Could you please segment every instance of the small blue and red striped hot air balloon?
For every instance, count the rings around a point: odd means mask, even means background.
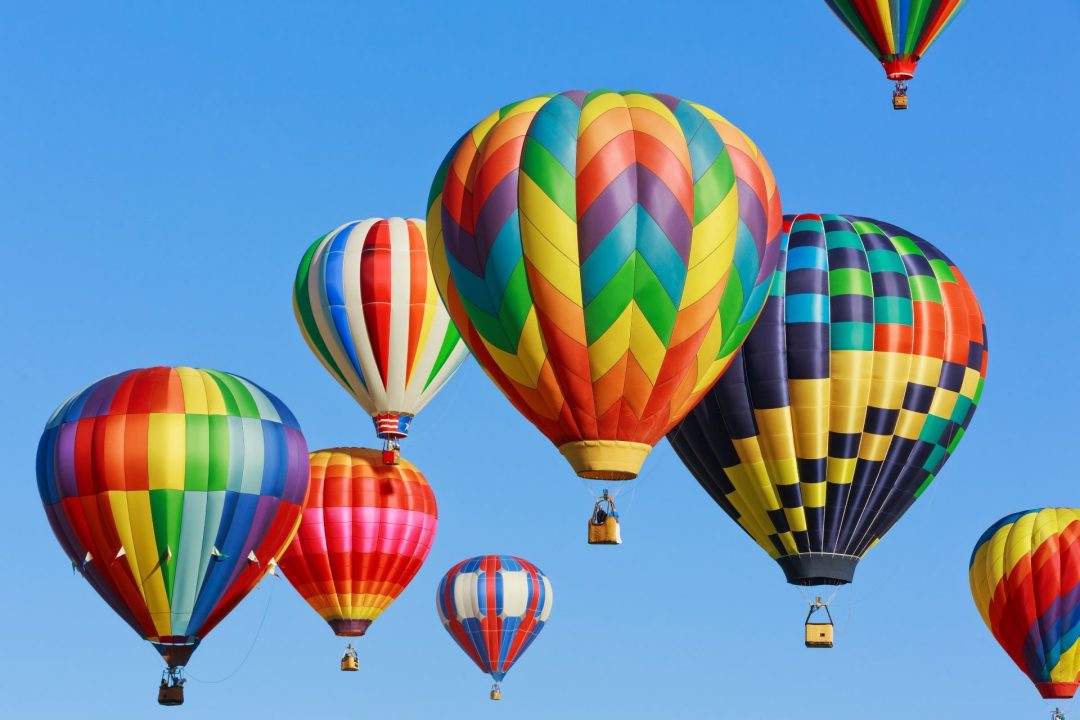
[[[436,599],[436,606],[443,625],[458,644],[483,672],[491,675],[495,682],[490,694],[492,701],[501,699],[500,684],[508,671],[535,639],[550,617],[553,597],[550,581],[535,565],[520,558],[504,555],[485,555],[471,558],[458,563],[448,571],[439,584]]]
[[[1047,700],[1072,698],[1080,684],[1080,508],[1042,508],[1011,514],[998,521],[985,531],[974,548],[969,565],[969,580],[973,598],[982,618],[997,641]]]
[[[124,372],[99,381],[69,398],[50,418],[41,437],[37,457],[38,488],[51,527],[72,564],[125,622],[154,646],[168,664],[158,693],[161,704],[172,705],[183,703],[183,668],[206,635],[271,571],[297,529],[308,488],[308,448],[295,417],[280,400],[248,380],[222,371],[158,367]]]

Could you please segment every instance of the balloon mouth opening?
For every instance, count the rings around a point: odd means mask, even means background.
[[[372,620],[350,619],[336,619],[327,621],[336,636],[349,637],[356,637],[363,636],[370,625]]]
[[[1074,682],[1040,682],[1035,685],[1043,699],[1069,699],[1074,696],[1080,683]]]
[[[580,477],[595,480],[632,480],[639,474],[642,464],[653,447],[648,444],[635,442],[612,440],[581,440],[564,444],[558,448]]]
[[[855,570],[860,558],[856,556],[824,553],[809,553],[804,555],[792,555],[780,557],[777,561],[784,573],[788,583],[800,586],[829,585],[836,586],[852,583]]]
[[[913,79],[914,73],[916,68],[917,58],[904,58],[881,62],[889,80],[900,81],[905,81]]]
[[[182,667],[187,665],[193,653],[199,645],[199,638],[161,638],[160,640],[151,642],[170,668]]]

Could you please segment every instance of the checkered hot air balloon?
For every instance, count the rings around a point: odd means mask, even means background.
[[[1030,678],[1044,699],[1064,699],[1073,697],[1080,681],[1080,508],[1044,508],[1011,514],[1001,519],[984,532],[973,550],[969,571],[971,593],[981,616],[995,638],[1016,664]]]
[[[907,109],[905,81],[913,79],[917,64],[930,46],[959,13],[966,0],[892,0],[888,2],[861,0],[825,0],[826,4],[856,38],[881,62],[889,79],[897,82],[894,97],[894,108]]]
[[[437,511],[434,493],[421,472],[405,459],[394,465],[383,464],[379,451],[355,448],[336,448],[316,451],[310,454],[310,491],[298,532],[279,562],[285,576],[317,613],[328,623],[336,635],[347,637],[363,636],[372,622],[398,597],[420,569],[431,548],[437,525]],[[342,669],[357,669],[347,662]]]
[[[654,444],[688,411],[723,371],[752,326],[765,299],[777,256],[781,214],[774,178],[762,154],[743,133],[707,107],[660,94],[572,91],[529,99],[497,110],[465,134],[447,155],[434,180],[429,200],[429,243],[436,282],[454,320],[481,366],[517,409],[557,446],[580,476],[593,479],[632,479]]]
[[[331,374],[373,418],[377,435],[385,441],[384,460],[391,464],[396,461],[399,440],[407,436],[413,417],[424,407],[458,369],[468,352],[439,299],[431,276],[423,220],[395,218],[349,222],[317,240],[304,255],[297,272],[293,293],[294,309],[298,325],[311,350]]]
[[[859,559],[882,538],[933,481],[963,436],[981,396],[987,365],[986,332],[978,301],[958,268],[930,243],[896,226],[855,216],[803,214],[785,217],[782,253],[765,310],[730,369],[668,438],[677,453],[704,489],[782,568],[790,584],[843,584],[851,581]]]
[[[509,670],[536,638],[549,619],[553,600],[551,583],[545,574],[531,563],[520,558],[504,555],[485,555],[464,560],[450,569],[439,583],[436,596],[436,608],[444,627],[462,649],[484,673],[490,674],[495,682],[491,692],[491,700],[501,699],[500,683]]]
[[[73,565],[125,622],[156,648],[168,665],[158,700],[165,704],[179,704],[183,700],[181,670],[201,641],[267,574],[296,531],[308,486],[308,450],[297,421],[280,400],[248,380],[222,371],[158,367],[120,373],[96,382],[61,405],[48,422],[39,442],[37,461],[38,487],[50,525]]]

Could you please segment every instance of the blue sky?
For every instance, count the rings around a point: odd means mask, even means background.
[[[1044,703],[985,630],[969,596],[966,571],[969,550],[984,528],[1006,513],[1035,506],[1080,504],[1074,458],[1078,417],[1073,269],[1080,263],[1072,214],[1078,190],[1077,92],[1065,79],[1075,61],[1064,31],[1080,22],[1073,0],[970,3],[920,66],[907,114],[891,111],[884,73],[819,1],[661,3],[553,0],[545,3],[465,2],[0,3],[0,238],[7,269],[0,291],[4,321],[1,456],[5,457],[0,614],[0,717],[148,718],[172,713],[202,718],[329,716],[393,718],[463,717],[782,718],[1038,717]],[[34,449],[44,421],[68,394],[107,373],[154,364],[187,364],[239,372],[289,403],[313,447],[372,443],[369,421],[310,355],[291,317],[289,286],[302,252],[315,237],[347,220],[379,215],[422,215],[430,180],[445,151],[465,128],[501,104],[545,92],[600,87],[656,90],[693,99],[720,111],[758,141],[777,175],[785,211],[858,213],[900,224],[938,245],[962,268],[982,302],[990,337],[990,379],[970,432],[936,483],[860,567],[855,585],[836,596],[837,648],[818,653],[801,647],[804,598],[689,477],[665,441],[656,448],[622,510],[625,544],[618,548],[586,547],[584,521],[591,501],[556,451],[516,413],[471,361],[417,421],[405,454],[429,475],[441,507],[439,537],[423,571],[358,646],[363,671],[346,675],[335,669],[342,644],[284,581],[267,580],[206,640],[191,664],[192,680],[184,710],[160,709],[153,701],[160,661],[70,569],[49,529],[34,486]],[[487,701],[488,683],[440,627],[432,599],[437,580],[454,561],[486,551],[517,554],[536,562],[553,580],[556,604],[548,627],[508,677],[502,704]]]

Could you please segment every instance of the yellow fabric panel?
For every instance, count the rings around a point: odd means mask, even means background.
[[[809,508],[820,508],[825,506],[827,482],[817,482],[815,483],[801,483],[800,488],[804,507]]]
[[[881,19],[883,27],[883,33],[887,42],[887,54],[894,54],[897,52],[895,35],[893,28],[891,10],[890,6],[891,0],[876,0],[876,4],[878,9],[877,14]]]
[[[1021,517],[1013,523],[1012,530],[1005,538],[1003,557],[1004,574],[1011,574],[1017,563],[1027,556],[1033,551],[1032,540],[1037,514],[1029,514]]]
[[[778,534],[778,537],[784,548],[787,554],[798,554],[798,548],[794,536],[791,531],[786,531]]]
[[[153,528],[149,491],[111,491],[107,494],[117,530],[125,551],[125,557],[144,598],[158,637],[171,635],[171,610],[164,583],[161,563],[164,558],[159,556]]]
[[[187,367],[176,367],[175,371],[180,380],[184,401],[184,409],[187,414],[208,414],[207,394],[204,385],[203,373],[193,368]]]
[[[625,355],[628,345],[627,338],[629,334],[633,313],[632,302],[608,328],[588,349],[591,378],[593,382],[604,376]]]
[[[854,470],[857,462],[857,458],[835,458],[829,457],[827,461],[826,478],[827,482],[835,484],[848,484],[852,483]]]
[[[961,395],[969,399],[973,399],[977,391],[979,382],[981,378],[979,371],[970,368],[966,368],[960,391]]]
[[[805,379],[789,381],[789,391],[792,410],[792,418],[795,435],[794,439],[797,456],[806,459],[826,458],[828,443],[830,380],[826,379]]]
[[[719,364],[716,358],[721,346],[722,339],[721,324],[718,312],[710,322],[701,345],[696,356],[695,365],[697,372],[693,389],[693,394],[703,392],[712,386],[713,382],[723,367],[713,367]]]
[[[150,490],[162,489],[183,490],[186,459],[186,432],[185,415],[180,413],[150,413],[148,425],[147,458],[149,485]]]
[[[871,433],[863,433],[859,448],[858,457],[870,461],[884,461],[893,436],[889,435],[879,435]]]
[[[807,526],[805,513],[800,506],[795,508],[784,508],[785,517],[792,532],[806,532]],[[798,552],[796,548],[795,552]]]
[[[681,307],[685,307],[701,298],[714,286],[716,267],[729,267],[733,257],[736,243],[737,229],[726,230],[738,217],[738,192],[733,189],[706,217],[701,219],[693,228],[684,293],[681,302]]]
[[[950,417],[956,404],[959,394],[956,392],[938,388],[935,393],[929,409],[929,414],[945,418]]]
[[[632,301],[630,307],[632,311],[630,329],[629,350],[650,381],[654,386],[667,352],[667,348],[657,335],[638,305],[636,301]]]
[[[911,367],[909,381],[914,383],[933,387],[937,386],[940,378],[943,361],[939,358],[933,358],[925,356],[912,356]]]
[[[902,405],[907,386],[907,380],[911,366],[911,355],[906,353],[888,352],[873,352],[872,380],[868,402],[870,406],[883,409],[899,409]]]
[[[529,176],[522,172],[519,183],[519,206],[521,210],[521,242],[524,255],[555,288],[579,307],[583,306],[582,297],[576,222],[565,214]]]
[[[732,438],[732,441],[740,460],[742,464],[754,464],[763,462],[762,452],[756,436],[751,438],[739,439]]]
[[[926,415],[905,409],[901,409],[893,435],[907,439],[917,439],[925,422]]]
[[[510,354],[484,341],[484,345],[500,369],[513,380],[526,387],[536,388],[540,371],[546,358],[546,353],[542,345],[538,348],[539,328],[535,308],[531,308],[524,324],[516,354]]]
[[[863,351],[831,351],[829,430],[833,432],[848,434],[860,433],[864,427],[867,402],[869,394],[873,356],[871,352]]]
[[[654,96],[637,93],[631,93],[624,96],[635,131],[642,132],[655,138],[672,151],[672,155],[679,161],[686,173],[688,181],[692,176],[692,168],[687,141],[683,134],[681,126],[670,109]]]
[[[796,485],[799,481],[797,462],[794,456],[782,459],[778,458],[771,454],[767,454],[764,460],[767,471],[776,486],[791,485]]]

